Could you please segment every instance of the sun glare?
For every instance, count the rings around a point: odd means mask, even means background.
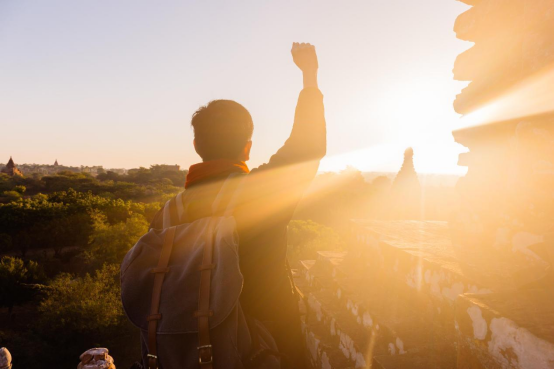
[[[400,168],[403,158],[402,154],[406,148],[411,147],[415,150],[414,160],[416,169],[418,173],[456,174],[461,175],[465,174],[466,169],[455,165],[459,154],[464,151],[462,145],[454,145],[450,142],[444,142],[443,137],[436,134],[422,133],[409,139],[368,147],[353,151],[334,155],[329,155],[322,160],[319,168],[320,172],[327,172],[331,171],[338,172],[352,167],[362,171],[385,172],[391,172],[391,168]]]
[[[552,87],[554,84],[554,65],[551,65],[514,86],[514,87],[504,94],[481,108],[467,115],[461,119],[461,125],[457,128],[468,128],[497,122],[510,120],[542,114],[554,111],[554,91]]]

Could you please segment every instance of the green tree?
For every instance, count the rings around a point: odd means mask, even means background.
[[[118,174],[112,171],[106,171],[108,172],[100,173],[98,174],[96,178],[101,181],[109,181],[109,180],[113,181],[117,181],[121,180],[121,176]]]
[[[11,236],[5,233],[0,233],[0,254],[3,254],[11,250],[13,246],[12,245],[12,240]]]
[[[59,256],[63,248],[74,246],[81,247],[88,245],[93,226],[92,213],[99,212],[103,214],[108,225],[116,225],[123,222],[123,228],[128,229],[142,217],[143,223],[151,220],[156,212],[160,207],[160,202],[146,204],[98,196],[88,192],[83,193],[70,189],[68,190],[46,195],[39,194],[31,197],[4,204],[0,203],[0,233],[9,236],[10,244],[24,256],[31,248],[46,248],[53,249],[55,254]],[[125,228],[125,222],[133,216],[136,218]],[[140,232],[146,233],[144,226]]]
[[[49,201],[51,199],[38,196],[11,202],[7,204],[0,204],[0,232],[11,236],[12,245],[20,251],[23,257],[30,248],[39,247],[48,241],[50,236],[46,225],[53,220],[61,217],[71,211],[75,211],[75,208],[70,208],[67,204]]]
[[[32,299],[39,288],[34,283],[38,282],[43,276],[42,272],[39,266],[36,262],[30,261],[26,263],[21,259],[8,256],[3,256],[0,260],[0,305],[8,308],[10,315],[15,305],[21,304]]]
[[[40,224],[40,228],[47,232],[48,237],[43,238],[41,245],[46,248],[50,248],[54,250],[54,256],[59,257],[64,248],[74,246],[83,246],[86,244],[90,226],[90,216],[86,213],[77,213],[75,214],[63,214],[65,215],[53,219],[47,222]]]
[[[119,265],[105,265],[93,273],[79,277],[69,274],[60,274],[51,282],[46,292],[46,296],[38,307],[39,315],[38,319],[30,325],[28,331],[34,335],[30,337],[24,337],[24,343],[29,342],[31,337],[37,337],[36,341],[45,343],[44,349],[31,346],[32,350],[20,351],[28,354],[30,351],[34,356],[41,355],[41,364],[33,368],[42,368],[47,362],[52,367],[69,368],[85,349],[99,345],[109,347],[117,361],[124,367],[130,367],[131,363],[126,363],[125,356],[131,356],[133,361],[140,356],[134,341],[138,335],[138,330],[126,319],[121,302],[121,294],[119,280]]]
[[[331,228],[317,223],[310,220],[294,220],[289,223],[287,235],[288,239],[288,256],[294,259],[315,259],[317,256],[317,251],[341,251],[344,247],[344,243],[340,235]]]
[[[6,191],[11,190],[13,187],[14,186],[12,178],[8,175],[3,173],[0,173],[0,193]]]
[[[90,237],[90,248],[87,252],[89,259],[111,263],[120,263],[127,252],[137,241],[143,235],[148,232],[148,223],[142,215],[138,214],[134,214],[123,223],[119,223],[111,225],[106,221],[106,217],[103,214],[96,212],[93,217],[93,231]]]
[[[9,202],[17,201],[18,200],[22,198],[21,193],[20,193],[17,191],[12,190],[10,191],[4,191],[2,194],[2,196],[6,198]]]
[[[120,288],[118,280],[119,272],[119,265],[104,265],[101,269],[97,270],[94,276],[86,275],[82,278],[75,278],[71,275],[64,273],[58,276],[51,284],[47,292],[47,296],[41,303],[39,307],[41,314],[40,328],[45,336],[54,336],[61,335],[67,337],[86,334],[97,333],[108,328],[120,325],[123,321],[124,317],[120,296]]]
[[[16,186],[12,189],[22,195],[25,193],[26,189],[27,188],[23,185],[18,185]]]

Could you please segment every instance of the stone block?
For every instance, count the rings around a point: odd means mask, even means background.
[[[12,358],[11,354],[8,350],[8,349],[4,347],[0,347],[0,369],[11,369],[12,367]]]
[[[481,296],[469,294],[459,299],[456,312],[456,324],[458,339],[458,369],[488,368],[493,369],[554,368],[554,303],[552,299],[552,291],[547,291],[543,289],[497,293]]]
[[[525,0],[484,0],[459,16],[456,20],[454,29],[458,38],[469,41],[478,42],[503,35],[505,36],[513,34],[519,30],[521,31],[525,20],[524,12]]]
[[[459,114],[466,115],[476,111],[500,97],[524,78],[521,73],[512,73],[504,76],[493,81],[490,80],[482,81],[477,80],[472,82],[457,95],[453,105],[455,111]]]
[[[454,27],[458,37],[461,39],[475,42],[474,46],[458,56],[454,68],[455,79],[463,81],[473,81],[456,98],[454,105],[455,111],[461,114],[468,114],[499,98],[510,89],[520,85],[525,86],[525,80],[536,73],[546,70],[554,61],[554,4],[548,0],[484,0],[459,16]]]
[[[86,351],[80,355],[80,362],[77,367],[77,369],[116,369],[113,358],[109,354],[108,349],[104,348],[94,348]]]
[[[453,71],[454,75],[454,79],[461,81],[478,81],[481,83],[495,83],[498,79],[505,78],[506,75],[517,75],[523,72],[523,57],[522,48],[524,36],[520,34],[507,38],[492,38],[489,40],[476,43],[475,45],[459,55],[456,59]]]
[[[325,335],[322,337],[317,331],[318,326],[316,325],[306,323],[304,319],[302,322],[302,329],[305,336],[308,354],[308,358],[312,367],[318,369],[345,369],[354,368],[351,362],[347,359],[339,348],[334,344],[329,342],[325,339]]]
[[[554,21],[554,3],[550,0],[535,0],[531,1],[525,1],[524,11],[525,21],[525,27],[539,28],[552,26]]]
[[[468,5],[474,6],[477,5],[483,1],[484,0],[457,0]]]
[[[554,61],[554,24],[548,29],[533,29],[532,31],[525,33],[521,50],[523,66],[525,74],[530,76],[546,67],[549,68]],[[554,19],[550,21],[554,23]]]
[[[453,353],[436,348],[435,350],[423,350],[420,352],[398,356],[378,356],[374,358],[372,369],[456,369],[456,358]]]

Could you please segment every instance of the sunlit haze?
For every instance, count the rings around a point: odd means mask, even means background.
[[[550,66],[527,78],[503,94],[487,104],[483,107],[465,116],[459,120],[459,128],[465,128],[488,124],[495,122],[511,120],[524,117],[548,113],[554,111],[554,98],[552,88],[554,81],[554,67]]]
[[[56,158],[63,165],[102,165],[108,168],[148,166],[158,163],[177,164],[186,167],[200,161],[192,146],[191,114],[200,106],[211,100],[221,98],[237,100],[251,111],[255,126],[250,167],[267,161],[289,135],[297,97],[302,85],[302,76],[290,59],[292,41],[309,42],[316,45],[319,59],[320,88],[324,95],[328,130],[328,156],[321,164],[320,171],[338,171],[350,165],[364,171],[399,171],[406,146],[413,146],[416,171],[423,173],[463,173],[464,169],[457,166],[457,155],[465,149],[453,141],[451,131],[461,122],[451,106],[455,96],[466,85],[452,80],[452,67],[456,56],[471,45],[455,39],[452,29],[455,19],[467,6],[455,1],[434,0],[420,1],[405,0],[340,2],[322,1],[223,2],[171,1],[160,3],[140,1],[96,2],[56,1],[0,1],[0,122],[3,140],[0,149],[0,162],[5,162],[11,154],[18,163],[53,163]]]
[[[376,368],[483,369],[554,369],[554,0],[240,0],[116,0],[0,0],[0,369],[85,368],[319,369]]]

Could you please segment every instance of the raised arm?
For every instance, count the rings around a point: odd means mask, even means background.
[[[290,137],[276,154],[272,156],[269,162],[254,170],[263,170],[285,165],[290,165],[303,162],[312,161],[316,171],[319,161],[326,153],[326,126],[324,114],[323,96],[319,90],[317,78],[318,72],[318,61],[315,46],[308,43],[293,43],[291,52],[294,62],[302,72],[304,87],[299,96],[295,114],[294,123]]]
[[[246,179],[241,204],[234,212],[240,241],[239,250],[241,267],[244,277],[244,287],[241,297],[245,311],[262,316],[276,316],[263,312],[273,311],[269,306],[275,307],[283,304],[280,314],[284,316],[293,315],[295,303],[283,303],[287,299],[292,299],[291,290],[292,281],[288,279],[286,263],[287,245],[287,226],[293,215],[297,205],[317,172],[320,160],[326,153],[326,132],[323,102],[323,97],[317,86],[318,59],[313,45],[294,43],[292,49],[293,60],[303,73],[304,87],[298,99],[292,131],[289,138],[268,163],[251,171]]]

